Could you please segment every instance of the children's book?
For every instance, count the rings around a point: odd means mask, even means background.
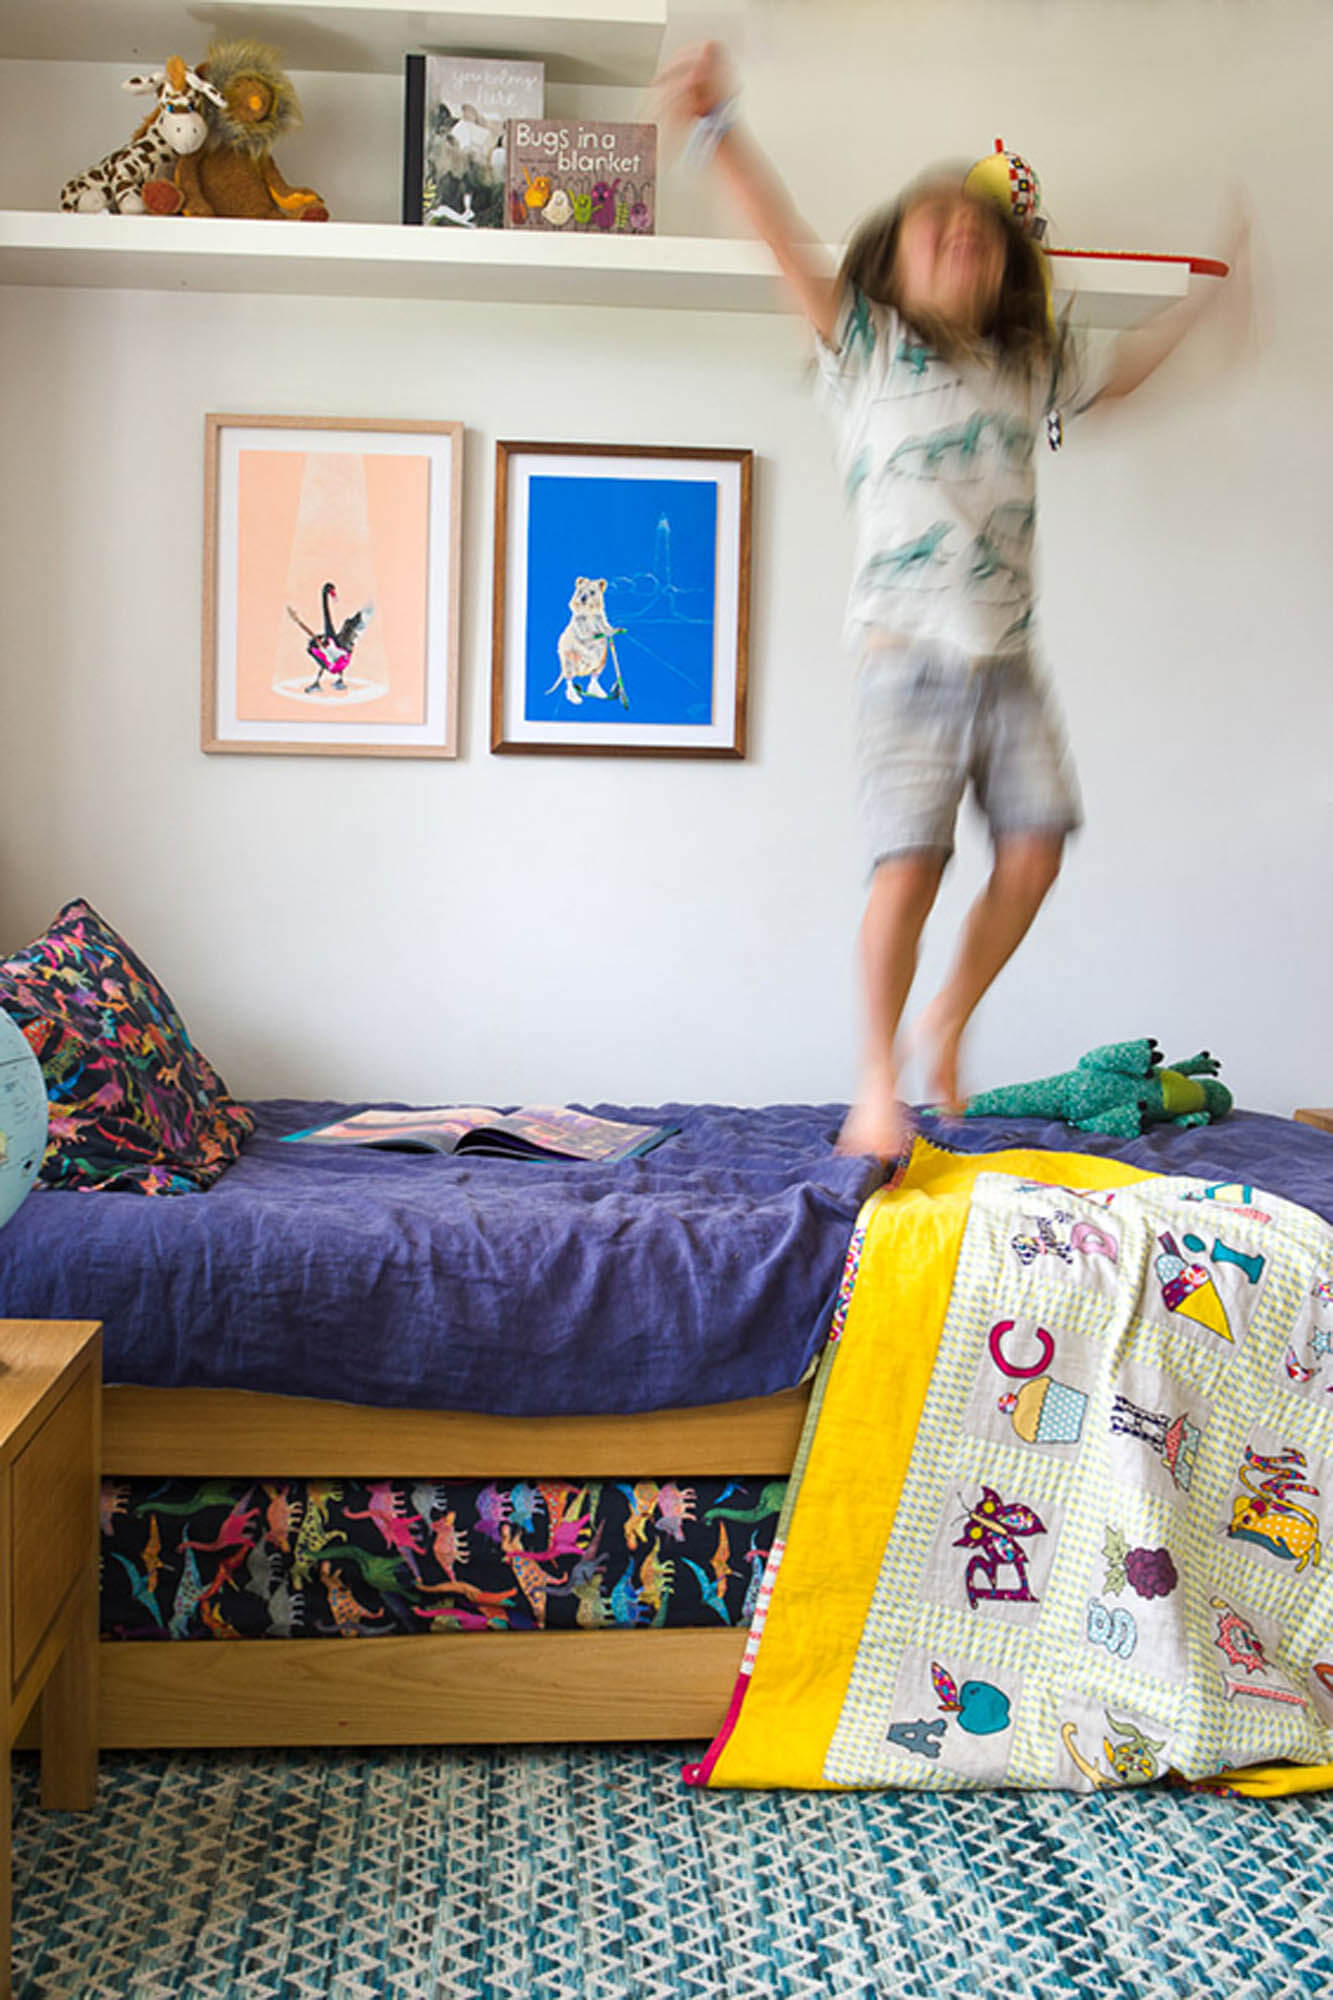
[[[403,222],[455,228],[497,229],[504,226],[507,120],[519,116],[542,117],[546,71],[542,62],[465,56],[412,54],[406,57]]]
[[[452,1106],[413,1110],[370,1109],[320,1127],[283,1135],[286,1140],[337,1146],[370,1146],[387,1149],[534,1159],[564,1159],[612,1163],[647,1153],[680,1128],[672,1126],[646,1126],[602,1118],[565,1107],[530,1106],[508,1114],[486,1107]]]
[[[653,124],[594,123],[514,117],[508,124],[508,197],[504,218],[508,227],[581,233],[652,234],[656,226],[656,128]]]

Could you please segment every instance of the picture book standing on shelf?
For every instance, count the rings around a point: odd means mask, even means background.
[[[462,1153],[520,1158],[581,1160],[609,1164],[647,1153],[676,1131],[677,1127],[640,1125],[600,1117],[565,1107],[529,1107],[507,1114],[488,1107],[450,1106],[415,1110],[369,1109],[320,1127],[285,1135],[286,1140],[336,1146],[372,1146],[384,1149]]]
[[[406,90],[403,222],[445,227],[497,229],[504,226],[507,121],[519,115],[540,118],[544,107],[544,65],[540,62],[446,55],[409,55],[406,59]]]
[[[602,231],[626,235],[654,233],[656,210],[656,126],[649,124],[586,123],[576,119],[550,120],[516,117],[508,125],[508,198],[505,217],[508,227],[584,233]]]

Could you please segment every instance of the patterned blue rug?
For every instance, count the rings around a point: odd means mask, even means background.
[[[158,1996],[431,2000],[677,2000],[677,1996],[1023,2000],[1059,1994],[1225,2000],[1333,1994],[1333,1795],[1264,1803],[1153,1790],[1079,1798],[1054,1794],[697,1795],[677,1779],[687,1747],[571,1749],[105,1755],[98,1808],[88,1816],[40,1813],[35,1759],[15,1765],[15,1994],[30,2000],[158,2000]]]

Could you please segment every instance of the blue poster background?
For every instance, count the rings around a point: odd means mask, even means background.
[[[530,479],[524,703],[524,720],[615,728],[631,724],[708,725],[712,720],[718,494],[713,479],[637,479],[537,475]],[[600,685],[610,698],[569,702],[561,675],[558,640],[570,619],[570,603],[577,577],[606,578],[605,608],[609,625],[626,629],[613,640],[627,706],[615,695],[616,669],[609,652]],[[574,683],[586,697],[587,681]]]

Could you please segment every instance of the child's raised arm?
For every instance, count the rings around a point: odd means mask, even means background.
[[[768,245],[801,311],[824,340],[832,339],[837,305],[835,283],[770,162],[729,113],[734,91],[724,51],[719,43],[711,42],[684,51],[658,75],[653,89],[667,123],[688,130],[703,121],[705,134],[711,139],[710,162],[753,233]]]
[[[1113,345],[1106,379],[1098,398],[1098,402],[1125,397],[1148,378],[1202,319],[1216,312],[1223,297],[1222,282],[1248,290],[1249,217],[1245,205],[1236,197],[1229,226],[1225,257],[1231,276],[1225,281],[1211,281],[1139,327],[1120,334]]]

